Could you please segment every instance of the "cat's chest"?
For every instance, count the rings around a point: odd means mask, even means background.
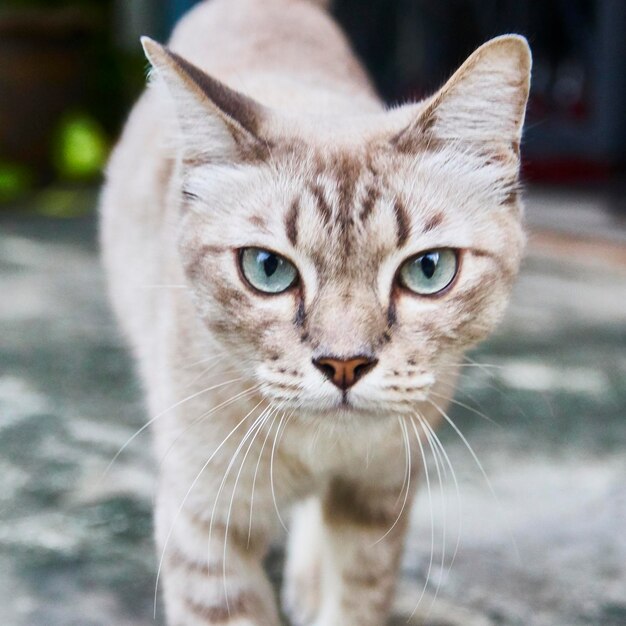
[[[282,445],[282,456],[288,467],[299,468],[300,473],[308,475],[311,484],[322,486],[338,476],[357,482],[374,483],[395,483],[398,476],[402,480],[407,462],[401,432],[395,432],[391,425],[370,430],[365,426],[359,431],[343,432],[339,429],[318,428],[296,425],[292,431],[284,433]]]

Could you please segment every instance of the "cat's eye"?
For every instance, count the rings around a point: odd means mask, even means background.
[[[259,248],[246,248],[240,251],[239,260],[242,274],[251,286],[259,291],[270,294],[278,294],[284,292],[295,284],[298,278],[298,273],[293,264],[283,257],[271,251]]]
[[[442,291],[452,283],[458,271],[458,252],[452,249],[445,248],[423,252],[407,260],[401,267],[399,273],[399,280],[402,285],[411,291],[421,295],[433,295]]]

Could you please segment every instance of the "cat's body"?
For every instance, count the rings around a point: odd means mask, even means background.
[[[501,39],[474,56],[436,98],[387,113],[335,25],[320,7],[306,0],[212,0],[198,6],[178,25],[170,46],[182,59],[149,41],[144,45],[163,83],[143,94],[111,162],[102,202],[102,243],[114,306],[136,355],[147,394],[160,470],[156,525],[169,624],[277,625],[278,619],[272,592],[260,565],[268,544],[281,529],[279,515],[292,521],[283,601],[294,623],[324,626],[381,626],[388,612],[415,479],[432,426],[441,418],[463,350],[487,334],[501,313],[521,256],[522,240],[517,193],[518,144],[527,92],[529,61],[526,45],[518,38]],[[430,249],[454,249],[460,268],[451,285],[433,297],[409,293],[397,282],[398,268],[411,256]],[[241,272],[243,248],[277,252],[296,266],[298,279],[281,294],[259,293]],[[264,105],[265,109],[196,71],[187,61]],[[497,111],[481,121],[489,101]],[[177,116],[181,135],[173,137]]]

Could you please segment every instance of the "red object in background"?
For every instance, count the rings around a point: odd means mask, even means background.
[[[548,183],[554,184],[608,182],[615,176],[617,168],[611,164],[575,158],[564,158],[536,159],[524,159],[522,167],[522,177],[525,181]]]

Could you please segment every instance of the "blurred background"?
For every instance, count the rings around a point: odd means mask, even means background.
[[[389,104],[425,97],[440,85],[474,48],[493,36],[513,31],[527,36],[534,53],[533,80],[523,150],[523,176],[527,189],[528,254],[508,315],[497,335],[470,355],[451,415],[466,434],[494,485],[495,499],[470,454],[454,432],[440,432],[459,477],[462,507],[449,480],[432,492],[436,541],[431,546],[430,501],[421,493],[409,539],[397,612],[409,612],[426,584],[425,616],[419,623],[441,626],[515,625],[524,626],[626,626],[626,212],[626,2],[622,0],[335,0],[333,11]],[[144,33],[164,41],[178,17],[195,3],[191,0],[0,0],[0,623],[9,625],[150,624],[156,563],[151,540],[151,502],[155,474],[148,437],[139,437],[103,480],[102,472],[119,448],[145,421],[139,389],[107,304],[97,254],[95,213],[102,169],[129,110],[145,83],[146,65],[137,39]],[[462,541],[452,569],[448,567],[459,524]]]
[[[616,182],[626,163],[626,37],[626,10],[621,0],[336,0],[334,12],[372,73],[382,95],[391,103],[421,98],[435,90],[475,47],[493,36],[508,32],[524,33],[530,41],[534,52],[533,89],[529,108],[525,147],[525,179],[553,184]],[[145,64],[137,41],[143,33],[164,41],[178,17],[195,3],[191,0],[1,0],[0,15],[0,202],[15,201],[49,184],[72,185],[96,180],[129,108],[144,84]]]

